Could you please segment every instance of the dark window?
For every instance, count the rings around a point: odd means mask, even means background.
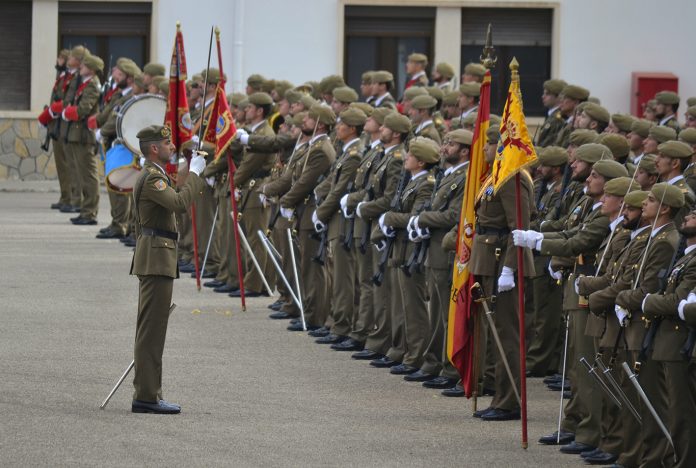
[[[32,24],[32,1],[2,1],[0,5],[0,29],[3,37],[0,43],[0,59],[2,63],[0,70],[0,108],[4,110],[25,110],[30,108],[31,42]]]
[[[510,81],[509,63],[515,56],[520,64],[521,89],[523,93],[525,116],[543,116],[546,112],[541,101],[544,81],[550,78],[551,70],[551,35],[552,9],[506,8],[462,8],[462,45],[461,49],[462,67],[471,62],[479,62],[486,36],[487,24],[492,24],[492,38],[498,60],[496,68],[492,70],[491,95],[491,112],[501,115]]]
[[[406,82],[405,66],[408,55],[414,52],[423,53],[432,58],[435,13],[437,9],[429,7],[387,7],[345,6],[344,72],[347,84],[355,89],[359,89],[362,73],[368,70],[388,70],[394,74],[396,88],[392,93],[397,100]]]
[[[104,60],[106,74],[109,61],[113,64],[119,57],[129,57],[141,67],[149,61],[151,9],[151,3],[133,2],[77,2],[61,1],[59,5],[59,31],[61,48],[70,48],[76,45],[85,45],[91,52]]]

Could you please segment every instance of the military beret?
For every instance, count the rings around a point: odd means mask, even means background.
[[[102,59],[95,55],[87,55],[83,58],[82,62],[86,67],[93,71],[102,71],[104,67],[104,63]]]
[[[657,103],[656,99],[651,99],[647,101],[644,103],[646,109],[649,109],[654,110],[657,104]]]
[[[592,169],[596,172],[607,179],[611,179],[619,177],[628,177],[628,172],[625,166],[613,160],[601,159],[592,165]]]
[[[117,63],[117,67],[125,74],[133,77],[137,75],[142,73],[140,69],[135,62],[129,59],[125,59]]]
[[[58,57],[63,58],[61,59],[66,59],[68,58],[70,54],[70,50],[68,49],[61,49],[59,52]]]
[[[246,95],[244,95],[244,97],[239,103],[237,106],[238,108],[242,110],[248,106],[249,105],[248,96]]]
[[[408,56],[408,61],[416,63],[420,63],[424,65],[428,65],[428,59],[426,55],[421,53],[413,53]]]
[[[690,145],[696,145],[696,128],[689,127],[684,129],[680,132],[678,137],[679,141],[681,141]]]
[[[661,91],[655,94],[655,100],[660,104],[674,105],[678,105],[680,100],[678,94],[672,91]]]
[[[165,126],[156,125],[152,125],[142,129],[137,133],[136,137],[142,142],[156,141],[160,141],[168,139],[171,137],[171,132],[169,128]]]
[[[486,72],[486,68],[482,64],[478,63],[472,63],[467,64],[464,68],[464,74],[466,74],[483,78]]]
[[[339,87],[346,86],[342,76],[337,75],[330,75],[321,79],[319,85],[319,91],[323,94],[332,94],[334,89]]]
[[[647,197],[649,193],[648,191],[636,190],[630,192],[624,196],[624,205],[633,208],[641,208],[644,201]]]
[[[253,88],[260,88],[262,85],[266,80],[262,75],[258,74],[251,74],[247,79],[247,85]]]
[[[164,82],[168,82],[168,80],[166,77],[162,76],[154,76],[152,79],[151,83],[155,86],[159,88],[160,84]]]
[[[491,125],[498,125],[501,123],[502,119],[500,116],[494,114],[490,114],[489,117],[489,121]]]
[[[383,125],[387,128],[395,132],[399,133],[404,134],[409,132],[411,128],[411,123],[409,119],[405,116],[397,112],[392,111],[385,117]]]
[[[588,102],[583,109],[583,112],[592,119],[603,123],[608,124],[610,120],[610,115],[608,111],[603,107],[598,104]]]
[[[575,108],[574,111],[576,114],[580,114],[590,102],[588,101],[582,101],[584,102],[580,102]]]
[[[165,66],[161,64],[152,62],[147,64],[143,68],[143,73],[152,76],[164,76],[166,72]]]
[[[635,119],[632,115],[626,114],[617,113],[611,115],[611,120],[614,125],[622,132],[627,133],[631,131],[631,126]]]
[[[363,102],[352,102],[349,107],[353,107],[359,109],[365,113],[367,117],[371,116],[375,109],[375,108],[370,105],[370,104]]]
[[[336,117],[333,111],[330,106],[324,104],[316,103],[310,107],[308,114],[310,118],[315,119],[322,123],[326,125],[334,125],[336,121]]]
[[[564,80],[558,79],[551,79],[543,82],[543,89],[547,91],[548,93],[556,95],[560,95],[563,89],[568,84]]]
[[[659,153],[667,157],[680,159],[687,158],[691,157],[694,153],[693,148],[688,144],[684,142],[680,141],[668,141],[660,144],[657,149]]]
[[[448,139],[457,143],[466,145],[471,147],[473,140],[473,132],[465,129],[459,129],[448,132],[445,136],[445,139]]]
[[[692,105],[687,108],[686,113],[687,114],[693,117],[696,117],[696,105]]]
[[[418,136],[410,140],[409,145],[409,153],[419,160],[428,163],[432,164],[439,161],[439,147],[436,142],[426,137],[422,137]]]
[[[294,89],[290,89],[285,92],[284,97],[288,102],[288,103],[293,104],[299,102],[303,95],[304,94]]]
[[[434,108],[437,104],[437,100],[429,95],[427,93],[426,95],[416,96],[412,101],[412,107],[419,110],[426,109],[430,109]]]
[[[310,91],[306,91],[313,97],[318,100],[322,97],[320,88],[319,87],[319,82],[313,81],[308,81],[301,86],[307,86],[309,90]]]
[[[367,118],[366,114],[361,110],[353,107],[349,107],[340,113],[339,115],[341,122],[347,125],[352,126],[362,126],[366,123]]]
[[[158,85],[159,90],[166,96],[169,94],[169,81],[165,79],[159,82]]]
[[[74,47],[70,50],[70,56],[71,56],[79,60],[83,60],[85,56],[90,54],[89,50],[83,46],[79,45]]]
[[[220,75],[220,71],[216,68],[210,68],[202,71],[203,81],[206,82],[206,76],[207,78],[207,83],[210,84],[217,84],[220,80],[221,76]]]
[[[265,105],[272,105],[273,101],[270,95],[266,93],[262,92],[257,92],[248,96],[249,103],[260,106]]]
[[[650,128],[648,136],[654,140],[659,143],[663,143],[667,141],[674,140],[677,138],[677,133],[673,128],[664,126],[654,126]]]
[[[568,84],[562,89],[561,94],[566,97],[580,101],[586,101],[590,95],[589,90],[582,87],[576,85]]]
[[[578,147],[575,153],[576,159],[590,164],[594,164],[603,159],[609,160],[613,160],[612,154],[610,149],[604,145],[596,143],[587,143]]]
[[[662,182],[664,183],[658,183],[653,186],[650,191],[656,199],[664,205],[676,208],[680,208],[684,206],[685,200],[684,192],[679,187]]]
[[[268,79],[261,84],[260,91],[270,94],[272,92],[276,85],[276,81],[273,79]]]
[[[646,154],[639,160],[637,168],[642,169],[649,174],[658,174],[656,163],[656,156],[652,154]]]
[[[577,147],[581,146],[588,143],[595,143],[598,137],[598,133],[593,130],[585,129],[577,129],[572,131],[569,137],[569,143]]]
[[[456,105],[458,101],[460,94],[458,91],[451,91],[446,93],[445,93],[442,99],[443,106],[444,105]]]
[[[654,123],[648,120],[642,119],[636,119],[631,125],[631,132],[636,134],[643,138],[648,138],[650,129],[654,126]]]
[[[373,72],[372,76],[373,80],[373,83],[386,83],[393,82],[393,76],[391,72],[384,70],[381,70]]]
[[[542,152],[537,150],[537,156],[540,164],[546,166],[556,167],[561,166],[568,163],[568,154],[567,150],[561,147],[557,146],[547,146],[549,147],[542,148]]]
[[[688,99],[687,97],[686,103],[688,107],[696,106],[696,97],[689,97]]]
[[[440,101],[444,98],[444,93],[442,89],[436,86],[431,86],[425,88],[429,95],[436,99]]]
[[[133,79],[135,85],[141,88],[145,88],[144,77],[144,75],[142,74],[138,74],[134,76]]]
[[[597,143],[600,143],[608,147],[611,151],[615,159],[621,159],[629,155],[630,150],[630,146],[625,136],[614,133],[604,133],[598,138]]]
[[[238,107],[239,106],[241,102],[245,100],[247,96],[245,94],[241,93],[233,93],[228,96],[228,100],[230,105]]]
[[[299,102],[303,104],[305,108],[305,109],[309,109],[314,105],[318,103],[318,101],[311,96],[309,95],[302,95],[300,98]]]
[[[436,65],[435,70],[436,71],[445,78],[449,80],[455,76],[455,71],[453,66],[445,62],[441,62]]]
[[[629,177],[625,176],[621,176],[619,177],[613,178],[605,183],[604,188],[604,193],[620,197],[624,197],[628,193],[636,190],[640,190],[640,184],[639,184]],[[602,164],[606,161],[601,161]]]
[[[427,96],[428,94],[427,90],[424,87],[414,86],[405,90],[403,95],[403,99],[411,101],[418,96]]]
[[[372,118],[380,125],[384,125],[386,117],[390,114],[395,112],[393,110],[387,107],[382,107],[378,108],[375,108],[372,112],[370,116]]]
[[[313,82],[306,82],[300,85],[299,85],[294,88],[293,89],[301,94],[310,94],[314,91],[315,85]]]
[[[280,80],[275,83],[274,91],[276,92],[280,99],[284,98],[285,94],[288,90],[293,88],[293,84],[286,80]]]
[[[500,132],[499,134],[500,129],[498,125],[490,125],[486,132],[487,143],[496,144],[499,138],[500,134]]]
[[[462,83],[459,88],[459,92],[464,95],[471,97],[480,97],[480,87],[481,87],[480,83],[470,82],[468,83]]]
[[[364,84],[370,84],[372,83],[374,71],[366,71],[362,73],[361,78],[361,82]]]
[[[601,104],[601,102],[599,98],[594,96],[589,96],[587,99],[588,102],[596,104]]]
[[[470,113],[465,116],[465,117],[460,119],[460,125],[464,127],[469,126],[474,128],[477,117],[477,112],[470,112]]]
[[[340,86],[333,89],[332,94],[334,98],[341,102],[350,103],[354,102],[358,100],[358,95],[356,91],[351,88],[347,86]]]
[[[303,111],[298,113],[291,117],[290,124],[296,127],[301,127],[303,123],[305,117],[307,116],[308,112]]]

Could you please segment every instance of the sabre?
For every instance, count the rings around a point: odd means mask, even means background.
[[[287,233],[289,246],[291,257],[296,288],[296,293],[299,300],[299,307],[300,311],[303,330],[307,331],[303,304],[302,301],[302,296],[300,284],[300,278],[298,273],[297,266],[294,249],[294,245],[292,235],[292,230],[289,228],[287,228]]]
[[[303,311],[303,307],[301,302],[296,295],[294,290],[287,279],[283,272],[281,267],[273,255],[269,246],[269,240],[265,236],[261,230],[258,230],[257,233],[264,247],[267,251],[271,260],[275,267],[277,272],[283,281],[296,305],[300,308],[303,325],[303,330],[306,331],[306,325],[304,321]]]
[[[240,225],[237,223],[237,231],[241,240],[255,267],[260,276],[270,297],[273,293],[272,290],[268,283],[258,262],[256,258]]]
[[[557,436],[557,444],[560,444],[561,422],[562,424],[563,409],[564,391],[563,389],[565,382],[567,363],[568,340],[569,336],[569,327],[570,315],[566,314],[565,327],[564,350],[563,355],[561,387],[560,398],[558,421]]]
[[[580,362],[587,368],[588,372],[595,380],[599,385],[602,390],[610,397],[619,408],[622,408],[623,406],[622,402],[618,398],[601,378],[597,372],[597,369],[589,363],[585,357],[581,357]]]
[[[217,219],[219,208],[219,203],[216,207],[213,218],[213,222],[211,227],[211,231],[209,237],[205,253],[201,269],[201,273],[200,276],[203,277],[205,272],[205,268],[207,261],[208,256],[214,233],[216,223],[215,220]]]
[[[116,384],[103,402],[100,406],[102,410],[106,407],[112,397],[118,389],[127,376],[134,367],[134,361],[133,359],[117,382]],[[176,307],[176,304],[173,303],[170,307],[168,313],[170,315]]]
[[[612,369],[604,364],[600,354],[598,353],[595,359],[595,362],[613,388],[616,393],[626,407],[640,424],[642,424],[642,418],[627,396],[611,373]]]

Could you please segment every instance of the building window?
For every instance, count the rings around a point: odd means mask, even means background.
[[[32,22],[32,2],[24,1],[2,1],[0,5],[0,29],[3,37],[0,43],[0,55],[2,62],[0,69],[0,109],[7,110],[27,110],[30,106],[31,44]]]
[[[84,45],[94,54],[103,59],[105,64],[105,74],[109,73],[108,66],[110,62],[112,66],[119,57],[129,57],[141,67],[149,61],[150,29],[152,7],[150,2],[78,2],[60,1],[59,6],[59,41],[61,48],[69,48],[79,45]]]
[[[354,89],[359,89],[362,73],[368,70],[388,70],[394,74],[396,90],[392,93],[397,99],[406,82],[405,66],[408,55],[414,52],[425,53],[432,61],[434,28],[436,9],[431,7],[387,7],[345,6],[345,17],[344,67],[346,83]]]
[[[462,67],[471,62],[479,62],[482,48],[485,43],[487,24],[492,24],[492,36],[498,59],[496,67],[492,72],[491,93],[491,113],[502,114],[510,79],[509,63],[515,56],[520,64],[520,84],[524,99],[525,115],[530,116],[543,116],[546,112],[541,101],[544,81],[550,78],[551,68],[552,9],[520,8],[462,8],[462,44],[461,49]]]

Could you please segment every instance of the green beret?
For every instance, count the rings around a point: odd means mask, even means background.
[[[428,94],[427,90],[423,87],[417,86],[412,86],[404,91],[403,98],[404,100],[408,100],[410,101],[414,99],[419,96],[427,96]]]
[[[168,139],[171,137],[171,132],[168,127],[156,125],[152,125],[142,129],[138,132],[136,136],[141,142],[160,141]]]
[[[152,77],[157,76],[164,76],[166,72],[165,66],[161,64],[152,62],[147,64],[143,68],[143,73],[152,76]]]
[[[661,143],[672,140],[676,140],[677,136],[676,132],[673,128],[664,126],[654,126],[650,128],[648,136],[656,141],[656,142]]]
[[[260,88],[266,80],[262,75],[258,74],[251,74],[247,79],[247,85],[253,88],[260,89]]]
[[[70,50],[70,56],[71,56],[81,61],[83,60],[85,56],[90,54],[89,50],[84,47],[84,46],[79,45],[74,47]]]
[[[696,106],[696,97],[689,97],[688,99],[687,97],[686,103],[688,107]]]
[[[696,105],[692,105],[687,108],[686,113],[692,117],[696,117]]]
[[[374,71],[366,71],[362,73],[361,78],[361,83],[364,84],[370,84],[372,83]]]
[[[334,89],[339,87],[346,86],[342,76],[336,75],[329,75],[321,80],[319,84],[319,91],[323,94],[332,94]]]
[[[589,103],[590,105],[590,102],[588,101],[582,101],[584,102],[580,102],[575,108],[574,111],[576,114],[580,114]]]
[[[163,80],[158,83],[158,87],[159,89],[165,96],[169,94],[169,81],[167,80]]]
[[[465,116],[465,117],[460,119],[460,125],[464,127],[474,127],[477,117],[477,112],[470,112],[470,113]]]
[[[341,102],[350,103],[354,102],[358,100],[358,95],[356,91],[351,88],[347,86],[340,86],[333,89],[332,94],[335,99]]]
[[[349,107],[353,107],[359,109],[365,113],[367,117],[371,116],[375,109],[375,108],[370,105],[370,104],[363,102],[352,102]]]
[[[319,102],[311,96],[309,95],[302,95],[299,102],[303,104],[305,108],[305,109],[309,109],[313,106]]]
[[[413,53],[409,55],[407,60],[411,62],[418,63],[422,63],[420,64],[427,65],[428,63],[428,59],[426,55],[421,53]]]
[[[617,113],[611,115],[611,120],[614,125],[621,131],[627,133],[631,131],[631,126],[635,119],[632,115],[626,114]]]
[[[556,95],[560,95],[563,89],[568,84],[564,80],[558,79],[551,79],[543,82],[543,89],[547,91],[548,93]]]
[[[168,82],[169,81],[168,78],[167,78],[163,76],[154,76],[152,79],[151,84],[159,88],[160,84],[164,82]]]
[[[556,167],[561,166],[568,163],[568,153],[566,149],[558,146],[549,146],[544,148],[541,152],[537,151],[537,156],[540,164],[545,166]]]
[[[276,81],[273,79],[269,79],[265,81],[264,81],[261,86],[260,91],[270,94],[272,92],[276,85]]]
[[[597,104],[601,104],[601,102],[599,98],[594,96],[589,96],[587,100],[589,102]]]
[[[604,133],[598,138],[597,143],[600,143],[608,147],[611,151],[615,159],[621,159],[629,155],[630,150],[630,146],[625,136],[613,133]]]
[[[285,94],[288,90],[293,88],[293,84],[286,80],[280,80],[275,83],[274,91],[275,91],[278,95],[280,99],[284,98]]]
[[[300,112],[291,117],[291,124],[296,127],[301,127],[303,123],[304,119],[307,115],[309,113],[305,112]]]
[[[648,109],[655,110],[657,103],[656,99],[651,99],[645,102],[645,108]]]
[[[445,62],[441,62],[436,65],[435,70],[441,75],[445,78],[449,80],[455,76],[455,71],[453,66]]]
[[[426,137],[422,137],[418,136],[410,140],[409,145],[409,153],[421,161],[432,164],[439,161],[439,147],[436,142]]]
[[[679,134],[679,140],[690,145],[696,145],[696,128],[689,127],[682,130]]]
[[[361,109],[350,107],[346,109],[339,114],[340,120],[347,125],[352,126],[363,126],[367,119],[366,115]]]
[[[285,92],[284,97],[288,102],[288,103],[293,104],[299,102],[303,95],[304,94],[294,89],[290,89]]]
[[[144,78],[143,74],[138,74],[133,77],[134,83],[136,85],[139,87],[144,89],[145,87]]]
[[[694,151],[692,147],[688,144],[681,141],[668,141],[660,144],[657,149],[659,153],[664,156],[672,158],[679,158],[677,159],[689,158],[693,155]]]
[[[411,123],[409,119],[405,116],[397,112],[392,111],[385,117],[383,125],[387,128],[395,132],[403,134],[408,133],[411,129]]]
[[[606,182],[604,186],[604,193],[620,197],[624,197],[628,193],[632,191],[640,190],[640,185],[629,177],[621,176],[612,179]],[[602,163],[605,161],[601,161]]]
[[[652,154],[646,154],[639,160],[637,168],[642,169],[649,174],[654,175],[658,174],[656,166],[656,156]]]
[[[428,109],[433,109],[437,104],[437,100],[429,95],[429,94],[418,96],[412,100],[412,107],[419,110]],[[424,88],[419,88],[422,89]]]
[[[444,98],[444,93],[442,89],[436,86],[431,86],[425,88],[429,95],[436,99],[440,101]]]
[[[651,191],[650,191],[657,200],[662,202],[662,204],[675,208],[680,208],[684,206],[685,200],[684,192],[679,187],[665,183],[658,183],[652,186]]]
[[[306,82],[300,85],[299,85],[292,89],[302,94],[312,94],[314,90],[315,86],[312,82]]]
[[[321,99],[321,91],[319,88],[319,82],[313,81],[309,81],[305,83],[304,82],[303,86],[307,86],[309,90],[310,91],[307,91],[312,97],[318,100]]]
[[[388,83],[393,82],[394,79],[392,73],[388,71],[382,70],[378,70],[380,71],[374,71],[372,75],[373,83]]]
[[[572,131],[569,137],[569,143],[577,147],[590,143],[595,143],[599,135],[594,130],[584,129],[577,129]]]
[[[489,119],[491,125],[498,125],[501,123],[502,119],[500,116],[494,114],[490,114]]]
[[[610,115],[608,111],[603,107],[597,104],[589,102],[584,106],[583,111],[584,113],[591,118],[596,121],[608,124],[610,120]]]
[[[590,164],[594,164],[601,160],[613,160],[612,154],[610,149],[604,145],[596,143],[587,143],[578,147],[575,153],[576,159]]]
[[[678,105],[680,100],[678,94],[672,91],[661,91],[655,94],[655,98],[658,104],[674,105]]]
[[[233,93],[227,97],[230,105],[234,106],[239,107],[240,103],[245,100],[247,96],[245,94],[241,93]]]
[[[643,119],[636,119],[631,125],[631,132],[636,134],[643,138],[648,138],[650,129],[654,126],[653,122]]]
[[[592,169],[596,172],[607,179],[611,179],[619,177],[628,177],[628,172],[625,166],[613,160],[601,159],[592,165]]]
[[[82,64],[88,68],[93,71],[102,71],[104,67],[104,63],[102,59],[95,55],[87,55],[82,59]]]
[[[448,132],[445,136],[445,139],[448,139],[457,143],[466,145],[471,147],[473,140],[473,132],[465,129],[459,129]]]
[[[485,77],[486,69],[482,64],[478,63],[472,63],[467,64],[464,68],[464,74],[475,76],[481,78]]]
[[[210,84],[217,84],[220,80],[221,76],[220,75],[220,71],[216,68],[210,68],[206,70],[203,70],[202,74],[203,76],[203,81],[206,82],[206,76],[207,78],[207,83]]]
[[[480,87],[481,87],[480,83],[472,82],[462,83],[459,88],[459,92],[465,96],[474,97],[480,97]]]
[[[561,94],[566,97],[580,101],[586,101],[590,94],[589,90],[579,86],[575,85],[569,84],[562,89]]]
[[[237,107],[242,110],[246,108],[249,104],[248,97],[247,95],[244,95],[244,97],[239,103]]]
[[[197,74],[192,75],[191,80],[194,81],[202,82],[203,81],[203,77],[201,74],[197,73]]]
[[[446,93],[445,93],[442,99],[442,104],[445,105],[456,105],[458,101],[460,95],[458,91],[451,91]]]
[[[378,108],[375,108],[370,115],[380,126],[385,124],[385,120],[388,115],[394,112],[393,110],[387,107],[382,107]]]
[[[490,125],[486,132],[487,143],[496,144],[499,138],[500,134],[500,132],[499,134],[500,129],[498,125]]]
[[[273,101],[270,95],[266,93],[262,92],[257,92],[252,94],[248,97],[249,103],[260,106],[265,105],[272,105]]]
[[[315,103],[309,110],[308,114],[310,118],[315,119],[322,123],[326,125],[334,125],[336,121],[336,116],[332,109],[327,105],[323,104]]]
[[[647,199],[649,192],[647,191],[636,190],[632,191],[624,196],[624,205],[633,208],[642,208],[642,205],[645,199]]]
[[[70,50],[68,49],[61,49],[59,52],[58,57],[63,59],[67,59],[68,58],[70,54]]]
[[[117,63],[117,68],[121,70],[125,74],[133,77],[142,73],[140,69],[135,62],[129,59],[121,60]]]

